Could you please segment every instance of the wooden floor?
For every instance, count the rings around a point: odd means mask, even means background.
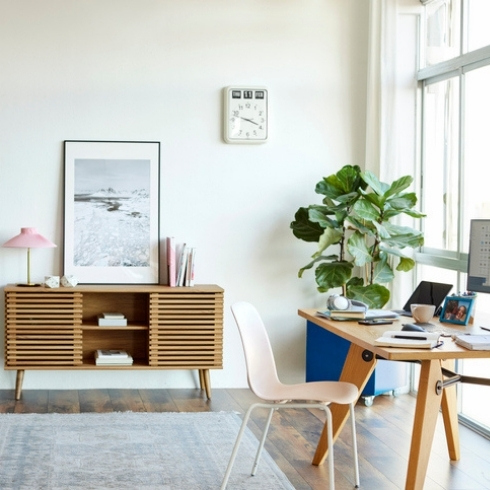
[[[190,389],[148,390],[23,390],[21,401],[15,401],[13,390],[0,390],[0,413],[65,413],[130,411],[167,412],[236,411],[243,413],[255,397],[246,389],[213,389],[212,400],[208,401],[202,391]],[[361,488],[368,490],[403,489],[406,471],[415,400],[411,395],[401,395],[397,397],[385,396],[376,397],[372,406],[368,407],[359,401],[356,410],[360,463]],[[310,464],[322,426],[322,414],[315,411],[296,410],[276,412],[266,447],[279,466],[286,474],[296,489],[325,489],[328,485],[326,464],[319,467]],[[450,462],[447,455],[442,424],[439,420],[424,490],[439,490],[443,489],[464,490],[490,489],[490,441],[464,427],[460,427],[462,461]],[[351,489],[353,485],[349,429],[347,425],[336,445],[336,489]],[[252,431],[258,436],[265,417],[265,411],[257,410],[250,424]],[[260,478],[260,469],[255,478]]]

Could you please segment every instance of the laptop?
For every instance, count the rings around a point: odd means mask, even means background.
[[[402,310],[391,310],[402,316],[407,316],[411,317],[411,304],[433,304],[435,307],[435,317],[439,314],[441,306],[445,298],[449,293],[453,286],[454,285],[441,283],[425,281],[421,281],[404,306]]]

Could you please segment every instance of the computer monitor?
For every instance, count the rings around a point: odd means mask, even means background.
[[[467,278],[467,290],[473,292],[490,293],[490,219],[475,219],[470,221],[470,229],[469,252]]]

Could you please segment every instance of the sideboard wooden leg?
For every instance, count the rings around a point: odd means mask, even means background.
[[[200,389],[203,390],[205,389],[205,383],[203,371],[204,370],[200,369],[198,371],[199,375]]]
[[[21,396],[23,382],[25,370],[18,370],[17,373],[16,377],[15,398],[17,400],[19,400]]]
[[[203,371],[202,369],[204,383],[204,387],[208,399],[211,399],[211,389],[210,376],[209,369],[204,369]]]

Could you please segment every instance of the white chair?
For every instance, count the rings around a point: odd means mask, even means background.
[[[357,387],[351,383],[335,381],[309,382],[297,384],[285,385],[279,381],[273,354],[267,332],[260,316],[254,306],[246,302],[236,302],[231,308],[240,333],[243,346],[247,370],[249,388],[265,402],[254,403],[250,406],[245,415],[235,443],[221,487],[222,490],[226,488],[242,437],[252,411],[259,407],[270,409],[268,417],[255,459],[252,470],[251,475],[255,475],[272,417],[275,410],[282,408],[318,408],[324,410],[326,414],[330,489],[334,490],[334,459],[331,412],[328,406],[330,403],[349,404],[352,432],[352,447],[354,462],[354,469],[355,487],[359,488],[359,474],[354,409],[354,405],[359,395]]]

